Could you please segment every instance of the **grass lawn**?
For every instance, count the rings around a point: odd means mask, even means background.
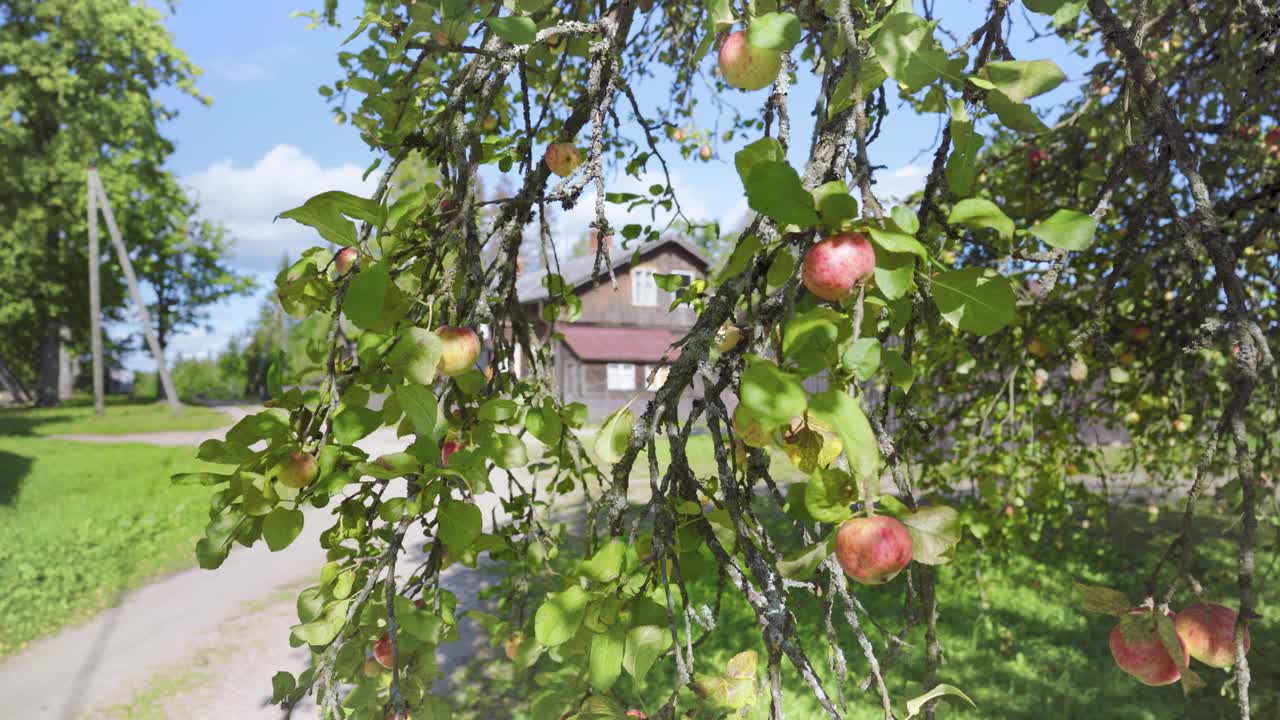
[[[1177,512],[1161,513],[1153,526],[1143,510],[1118,510],[1115,537],[1076,528],[1073,540],[1064,546],[1029,547],[1020,552],[987,551],[981,558],[971,537],[960,547],[958,562],[939,568],[940,632],[947,661],[938,674],[939,681],[960,687],[980,706],[976,711],[951,698],[941,702],[939,718],[1019,718],[1159,720],[1166,718],[1236,718],[1227,673],[1192,662],[1209,686],[1185,700],[1178,686],[1144,687],[1118,669],[1109,654],[1108,637],[1114,619],[1081,613],[1071,579],[1114,587],[1138,599],[1143,578],[1173,532]],[[1258,553],[1258,610],[1266,619],[1252,625],[1252,692],[1254,717],[1280,718],[1280,628],[1273,619],[1280,610],[1280,585],[1271,571],[1274,552]],[[493,657],[480,657],[463,671],[453,701],[464,710],[456,718],[510,717],[526,720],[528,685],[511,685],[511,665],[499,650]],[[1235,528],[1225,517],[1201,517],[1197,573],[1211,600],[1235,604]],[[753,648],[766,658],[753,614],[731,589],[726,591],[717,633],[696,651],[696,672],[717,675],[734,653]],[[908,635],[912,646],[888,669],[888,684],[899,717],[904,715],[905,700],[923,693],[923,630]],[[792,606],[799,638],[830,689],[833,685],[822,628],[823,607],[815,600]],[[614,694],[651,714],[664,702],[674,674],[669,656],[651,670],[647,688],[636,688],[625,673],[614,687]],[[839,621],[850,667],[847,718],[882,719],[877,696],[855,690],[868,667],[846,625]],[[905,576],[884,586],[853,588],[872,615],[892,631],[899,629]],[[787,661],[786,717],[815,718],[826,717]],[[702,578],[690,588],[694,604],[714,604],[714,578]],[[759,720],[767,717],[767,697],[762,695],[746,717]],[[680,709],[693,708],[693,694],[682,690]],[[878,654],[883,658],[884,638],[869,629]],[[1191,602],[1184,591],[1174,608]]]
[[[165,403],[135,401],[127,398],[108,398],[103,417],[95,415],[91,398],[75,397],[56,408],[36,408],[32,409],[0,408],[0,436],[23,435],[47,436],[58,434],[114,434],[213,429],[230,424],[227,416],[213,409],[201,406],[184,406],[181,415],[174,417]]]
[[[207,519],[209,488],[171,486],[170,474],[201,468],[191,448],[164,448],[142,445],[101,445],[10,434],[25,414],[6,411],[0,420],[0,589],[0,657],[13,653],[29,641],[110,606],[121,593],[162,572],[194,564],[194,545]],[[30,424],[31,432],[85,431],[84,427],[97,425],[90,408],[68,409],[31,412],[34,416],[59,418],[42,424]],[[107,418],[122,425],[116,432],[136,429],[120,419],[134,412],[152,429],[160,429],[168,411],[140,410],[127,406],[109,408]],[[185,426],[198,426],[201,414],[192,409]]]

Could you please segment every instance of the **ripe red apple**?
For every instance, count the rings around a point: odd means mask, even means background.
[[[318,466],[315,457],[307,453],[299,451],[293,453],[278,467],[277,478],[281,484],[291,488],[300,489],[305,487],[315,480],[318,473]]]
[[[374,659],[383,667],[389,669],[393,666],[394,661],[392,643],[389,633],[384,633],[375,644],[373,648]]]
[[[480,353],[480,341],[478,335],[469,328],[443,326],[435,331],[444,345],[438,368],[440,372],[451,377],[459,375],[473,367]]]
[[[1198,603],[1187,607],[1178,613],[1175,619],[1175,630],[1190,656],[1212,667],[1226,668],[1234,664],[1234,636],[1237,612],[1220,604],[1208,603]],[[1246,628],[1243,640],[1245,653],[1250,649],[1250,636]]]
[[[771,84],[776,80],[781,67],[781,54],[775,50],[754,47],[748,43],[745,30],[739,30],[729,35],[722,44],[719,53],[719,69],[727,84],[743,90],[759,90]]]
[[[1181,676],[1181,668],[1187,667],[1189,663],[1184,642],[1179,637],[1179,644],[1183,654],[1180,665],[1175,662],[1160,640],[1153,626],[1147,635],[1136,640],[1125,639],[1119,623],[1110,632],[1109,644],[1114,659],[1119,667],[1142,683],[1151,686],[1159,686],[1171,684],[1179,680]],[[1131,615],[1151,615],[1153,611],[1139,608],[1130,611]],[[1170,612],[1170,618],[1175,616]]]
[[[912,541],[906,527],[896,519],[886,516],[852,518],[845,522],[837,532],[835,551],[836,558],[846,574],[859,583],[871,585],[889,582],[910,562],[912,555]]]
[[[1145,342],[1149,337],[1152,331],[1149,326],[1142,324],[1134,325],[1133,331],[1132,329],[1134,339],[1138,342]]]
[[[717,349],[721,352],[728,352],[738,345],[742,338],[741,330],[735,325],[731,324],[726,324],[717,332],[715,340]]]
[[[709,144],[705,143],[699,148],[699,156],[703,161],[707,161],[711,159],[713,154],[712,148]]]
[[[1039,166],[1043,162],[1048,159],[1047,153],[1038,147],[1031,147],[1028,151],[1028,163],[1034,168]]]
[[[557,143],[547,146],[544,156],[544,161],[549,169],[558,176],[565,177],[571,174],[582,162],[581,152],[571,143]]]
[[[349,273],[355,264],[358,258],[358,251],[353,247],[345,247],[336,254],[334,261],[336,271],[339,276],[344,276]]]
[[[840,233],[822,240],[807,251],[802,262],[802,280],[807,289],[819,298],[830,301],[839,301],[850,298],[855,294],[858,284],[870,278],[875,269],[875,252],[866,238],[859,233]]]
[[[631,717],[638,718],[641,720],[647,720],[647,715],[642,711],[638,709],[630,709],[625,712],[625,717]]]
[[[1276,150],[1280,150],[1280,126],[1269,130],[1264,137],[1264,143],[1269,149]]]
[[[450,458],[455,452],[463,448],[463,442],[453,439],[449,439],[444,441],[441,447],[441,466],[448,466]]]

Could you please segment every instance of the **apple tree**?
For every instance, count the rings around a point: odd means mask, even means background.
[[[174,478],[215,487],[207,532],[196,548],[201,566],[216,568],[236,544],[285,548],[312,522],[329,559],[300,597],[291,642],[311,649],[308,670],[274,677],[274,700],[288,707],[313,696],[326,717],[449,717],[448,703],[432,693],[438,648],[455,640],[465,612],[533,683],[523,702],[532,718],[717,717],[755,709],[782,718],[784,693],[806,693],[823,716],[843,718],[853,703],[871,703],[887,718],[936,713],[940,697],[968,700],[948,679],[935,573],[977,543],[1041,542],[1076,514],[1107,521],[1097,497],[1115,466],[1097,448],[1101,435],[1126,432],[1136,449],[1128,464],[1188,493],[1182,532],[1150,565],[1142,599],[1081,584],[1083,608],[1121,617],[1110,642],[1118,664],[1144,683],[1202,684],[1182,653],[1221,664],[1229,647],[1236,709],[1250,718],[1248,644],[1261,491],[1276,468],[1277,209],[1280,15],[1266,4],[1103,0],[991,0],[974,26],[957,29],[941,3],[879,0],[657,2],[370,0],[338,57],[345,75],[321,91],[377,154],[382,181],[371,198],[327,191],[284,213],[342,252],[315,246],[277,277],[280,300],[295,317],[325,317],[330,331],[287,366],[321,371],[319,386],[299,384],[275,365],[268,406],[198,452],[226,470]],[[621,406],[597,428],[556,393],[548,339],[582,309],[562,276],[547,213],[589,200],[598,243],[597,279],[610,283],[610,256],[686,222],[669,164],[710,145],[685,130],[707,103],[718,105],[717,147],[730,152],[752,217],[712,276],[673,290],[697,316],[652,398]],[[1178,594],[1226,598],[1231,588],[1203,588],[1195,573],[1195,500],[1214,487],[1240,515],[1239,580],[1226,615],[1209,607],[1178,631],[1166,614]],[[895,113],[936,116],[941,128],[924,188],[902,205],[879,197],[873,142]],[[1095,62],[1084,82],[1069,82],[1056,62],[1010,49],[1015,22],[1035,36]],[[709,635],[742,630],[718,621],[728,595],[750,607],[752,635],[726,663],[698,652]],[[549,300],[536,310],[516,296],[518,255],[531,235],[545,260]],[[489,607],[463,606],[452,588],[458,573],[494,573]],[[797,137],[792,91],[802,84],[818,88],[811,136]],[[371,458],[356,443],[385,426],[404,439],[404,451]],[[904,601],[898,617],[873,617],[859,598],[894,588]],[[403,162],[425,163],[429,180],[388,191]],[[480,180],[498,172],[517,179],[509,193],[483,194]],[[707,431],[713,451],[707,467],[692,456],[694,431]],[[925,695],[890,693],[894,673],[924,684]],[[921,666],[903,659],[907,634],[924,638]],[[617,188],[654,172],[666,179],[641,194]],[[336,2],[310,14],[317,25],[338,24]],[[776,478],[784,461],[808,478],[788,485]],[[799,598],[815,599],[823,614],[795,612]],[[653,221],[621,224],[617,217],[640,209]],[[507,373],[518,350],[529,372]]]

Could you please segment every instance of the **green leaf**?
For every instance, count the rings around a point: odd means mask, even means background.
[[[434,382],[438,371],[439,361],[444,349],[443,343],[434,331],[409,325],[401,331],[395,345],[386,358],[389,364],[403,373],[411,382],[428,387]]]
[[[842,356],[842,364],[860,380],[867,380],[874,376],[880,367],[881,359],[881,346],[878,338],[858,338],[849,344]]]
[[[634,678],[637,683],[641,683],[657,659],[671,647],[672,641],[668,629],[655,625],[641,625],[632,628],[626,633],[623,661],[623,668]]]
[[[955,696],[964,700],[976,708],[976,704],[964,693],[956,687],[946,684],[939,684],[927,693],[908,700],[906,704],[908,714],[907,720],[919,714],[930,700],[947,695]]]
[[[771,137],[765,137],[750,143],[736,153],[734,157],[735,167],[745,187],[750,177],[751,170],[758,164],[764,162],[785,162],[785,154],[779,141]]]
[[[544,401],[542,408],[530,409],[525,418],[525,426],[533,436],[546,445],[555,445],[560,439],[563,429],[563,421],[549,399]]]
[[[583,575],[597,582],[611,582],[620,576],[622,569],[626,546],[621,540],[614,538],[607,543],[590,558],[582,563],[580,569]]]
[[[923,259],[927,259],[928,255],[927,251],[911,234],[869,226],[868,231],[875,244],[882,249],[889,252],[914,254]]]
[[[895,253],[882,252],[877,254],[874,275],[877,287],[888,300],[897,300],[906,296],[913,286],[913,280],[915,265],[915,259],[912,255]]]
[[[296,687],[296,681],[294,677],[291,673],[284,671],[278,671],[272,678],[272,703],[277,704],[283,701]]]
[[[741,274],[748,266],[761,249],[762,245],[760,238],[753,234],[746,237],[737,245],[725,266],[718,277],[718,282],[723,283]]]
[[[505,16],[507,17],[486,18],[485,22],[491,30],[501,38],[514,45],[530,45],[536,41],[537,27],[533,20],[527,17],[519,16]]]
[[[959,513],[951,507],[943,506],[929,506],[898,518],[905,525],[912,540],[912,561],[928,565],[942,565],[954,560],[955,549],[960,540],[961,530]]]
[[[591,642],[588,666],[588,680],[592,689],[598,692],[606,692],[610,690],[621,673],[624,653],[626,628],[616,622],[606,632],[594,635]]]
[[[779,287],[789,281],[794,273],[796,265],[796,258],[789,248],[783,247],[776,253],[773,261],[770,265],[766,274],[766,282],[770,288]]]
[[[238,465],[254,457],[255,453],[248,448],[238,443],[224,441],[211,438],[199,444],[197,452],[197,459],[207,462],[221,464]]]
[[[507,398],[495,397],[486,401],[479,407],[478,414],[481,420],[496,423],[504,423],[516,417],[520,406],[515,402]]]
[[[879,447],[874,433],[857,400],[839,389],[831,389],[811,396],[808,406],[812,415],[832,428],[841,440],[852,470],[860,477],[878,477],[880,460]]]
[[[380,223],[382,219],[382,208],[377,202],[340,191],[329,191],[312,197],[302,205],[282,213],[277,217],[293,220],[315,228],[326,241],[343,246],[353,246],[356,240],[354,224],[346,218],[350,217],[370,223]]]
[[[951,113],[950,125],[953,150],[947,161],[945,175],[951,192],[961,198],[972,194],[977,172],[976,167],[977,157],[985,141],[983,137],[974,130],[973,123],[964,106],[963,100],[954,99],[950,101]]]
[[[312,646],[322,646],[327,645],[335,639],[345,624],[345,615],[350,603],[349,599],[330,604],[325,610],[322,616],[310,622],[293,626],[290,631],[295,637]]]
[[[797,172],[784,161],[763,161],[755,164],[751,169],[746,188],[749,207],[771,218],[782,225],[790,224],[806,227],[818,224],[813,197],[804,187]]]
[[[796,314],[784,327],[782,349],[784,357],[794,362],[804,375],[810,375],[828,366],[830,360],[834,359],[833,351],[838,342],[851,334],[847,318],[829,307],[819,306]]]
[[[938,46],[933,37],[933,25],[913,13],[896,13],[888,16],[871,40],[875,58],[887,74],[903,86],[908,93],[913,93],[937,80],[940,75],[945,75],[950,79],[957,81],[948,65],[948,58],[944,50]]]
[[[990,201],[982,198],[970,198],[959,201],[952,209],[947,220],[948,224],[959,225],[973,229],[989,228],[995,230],[1001,238],[1008,240],[1012,239],[1015,227],[1013,222],[1000,208]]]
[[[191,473],[179,473],[171,476],[171,483],[175,485],[196,485],[211,486],[229,482],[236,476],[233,474],[221,474],[205,472],[195,472]]]
[[[752,19],[747,29],[747,41],[751,46],[785,52],[790,50],[801,41],[802,28],[799,19],[795,15],[785,12],[770,12]]]
[[[382,312],[387,289],[391,282],[389,271],[384,263],[374,263],[370,267],[364,268],[350,281],[343,306],[343,312],[350,321],[358,327],[365,330],[374,330],[382,326]]]
[[[799,581],[809,580],[820,564],[834,551],[834,541],[835,533],[831,533],[827,539],[785,555],[778,563],[778,569],[781,575],[786,578]]]
[[[576,634],[582,623],[587,605],[590,599],[587,593],[579,587],[572,586],[561,592],[549,594],[536,612],[534,620],[535,635],[539,643],[548,648],[558,646],[566,642]]]
[[[893,221],[901,231],[913,236],[919,229],[919,220],[915,212],[911,208],[901,205],[893,207],[890,214]]]
[[[858,217],[858,206],[856,201],[850,194],[846,184],[842,181],[832,181],[816,187],[812,192],[822,223],[829,227],[838,227],[842,221]]]
[[[482,534],[483,517],[481,509],[473,503],[446,498],[441,501],[438,513],[438,535],[455,558],[468,549]]]
[[[1058,11],[1068,0],[1024,0],[1025,7],[1033,12],[1051,15]]]
[[[993,271],[981,268],[971,267],[941,273],[932,279],[933,300],[946,321],[960,330],[981,335],[994,334],[1012,322],[1015,316],[1015,297],[1007,279]]]
[[[610,464],[616,463],[623,457],[629,442],[634,423],[634,415],[628,407],[624,406],[613,413],[606,419],[595,439],[594,448],[598,460],[603,463]]]
[[[1020,103],[1016,103],[998,90],[989,90],[986,95],[986,104],[999,118],[1002,123],[1015,131],[1033,134],[1047,132],[1048,128],[1028,105]]]
[[[1050,91],[1065,81],[1066,77],[1055,63],[1050,60],[1036,60],[1032,61],[993,61],[986,64],[983,69],[983,76],[1000,89],[1012,102],[1021,103],[1028,99]]]
[[[333,428],[334,438],[340,443],[349,445],[369,435],[382,424],[381,416],[379,412],[363,407],[354,407],[342,405],[334,416],[333,421]]]
[[[1111,616],[1120,617],[1127,615],[1133,606],[1126,595],[1119,591],[1104,587],[1084,584],[1073,580],[1073,585],[1080,596],[1081,606],[1086,612],[1097,613]]]
[[[437,399],[428,387],[415,384],[409,384],[396,388],[395,397],[404,413],[409,419],[417,436],[425,438],[433,437],[438,409]]]
[[[858,498],[857,484],[851,475],[836,468],[820,468],[811,475],[805,486],[804,493],[804,505],[810,516],[817,521],[834,524],[840,524],[854,515],[849,506]]]
[[[1051,216],[1030,228],[1029,232],[1050,246],[1069,251],[1082,251],[1091,245],[1094,239],[1098,223],[1091,215],[1074,210],[1060,209]]]
[[[262,529],[263,536],[270,550],[274,552],[284,549],[295,540],[303,528],[304,520],[304,515],[300,510],[277,507],[264,517]]]
[[[740,401],[753,418],[760,422],[766,431],[788,423],[795,417],[803,413],[807,404],[805,392],[800,380],[795,376],[781,370],[771,361],[752,356],[748,360],[748,367],[741,375]]]

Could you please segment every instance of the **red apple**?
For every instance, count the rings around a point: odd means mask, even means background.
[[[339,276],[344,276],[349,273],[354,266],[358,258],[358,251],[353,247],[346,247],[337,253],[334,260],[335,269]]]
[[[840,233],[822,240],[807,251],[802,262],[802,280],[807,289],[819,298],[830,301],[841,301],[854,296],[858,285],[871,277],[875,267],[875,251],[863,235],[855,233]]]
[[[1269,130],[1264,137],[1264,143],[1269,149],[1280,150],[1280,126]]]
[[[1220,604],[1208,603],[1196,603],[1180,611],[1175,618],[1175,630],[1190,656],[1212,667],[1226,668],[1234,665],[1234,637],[1237,612]],[[1246,628],[1243,640],[1245,653],[1250,649],[1250,636]]]
[[[685,130],[681,128],[676,128],[671,135],[672,139],[677,142],[683,142],[687,138],[687,134]]]
[[[449,439],[444,441],[441,447],[441,466],[447,466],[452,455],[463,447],[463,443],[457,440]]]
[[[459,375],[473,367],[480,353],[480,341],[478,335],[469,328],[444,326],[434,331],[443,343],[443,349],[439,362],[438,370],[442,373],[451,377]]]
[[[1152,332],[1150,327],[1143,324],[1135,325],[1132,331],[1134,339],[1138,342],[1145,342]]]
[[[1028,151],[1028,162],[1033,168],[1038,166],[1048,158],[1047,154],[1041,149],[1037,147],[1031,147]]]
[[[906,527],[896,519],[886,516],[852,518],[845,522],[837,532],[835,550],[836,558],[846,574],[859,583],[871,585],[880,584],[890,581],[910,562],[912,555],[912,541]]]
[[[776,80],[781,67],[781,54],[776,50],[754,47],[747,42],[746,31],[740,30],[729,35],[722,44],[719,53],[719,69],[727,84],[743,90],[759,90],[771,84]]]
[[[704,143],[699,150],[699,156],[703,161],[707,161],[711,159],[713,154],[712,147],[708,144]]]
[[[638,718],[641,720],[647,720],[647,715],[643,711],[636,709],[630,709],[625,712],[625,717],[631,717]]]
[[[293,453],[278,467],[277,478],[280,483],[291,488],[300,489],[305,487],[315,480],[318,473],[318,466],[315,457],[307,453],[299,451]]]
[[[384,633],[375,644],[373,648],[374,660],[383,667],[389,669],[393,666],[394,661],[392,643],[389,633]]]
[[[544,161],[549,169],[558,176],[565,177],[571,174],[582,162],[581,152],[571,143],[557,143],[547,146],[544,156]]]
[[[1114,659],[1119,667],[1142,683],[1151,686],[1159,686],[1171,684],[1179,680],[1181,676],[1181,668],[1187,667],[1189,662],[1183,641],[1179,637],[1179,644],[1183,654],[1180,665],[1175,662],[1160,640],[1152,622],[1150,630],[1139,639],[1126,639],[1119,623],[1112,629],[1109,640],[1110,648]],[[1139,608],[1130,611],[1130,615],[1151,615],[1154,611]],[[1170,618],[1175,615],[1170,612]]]

